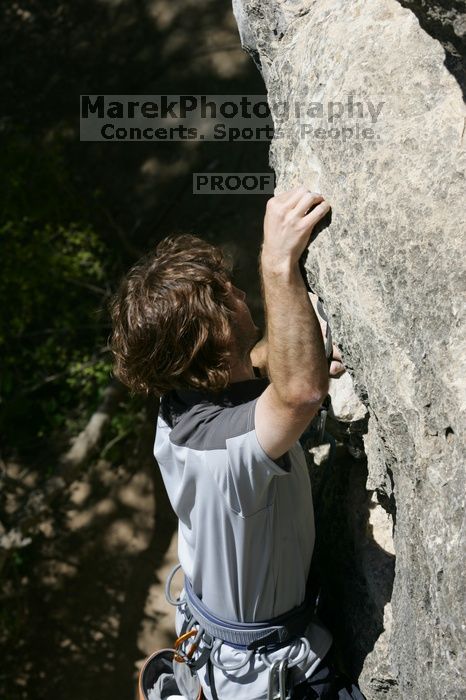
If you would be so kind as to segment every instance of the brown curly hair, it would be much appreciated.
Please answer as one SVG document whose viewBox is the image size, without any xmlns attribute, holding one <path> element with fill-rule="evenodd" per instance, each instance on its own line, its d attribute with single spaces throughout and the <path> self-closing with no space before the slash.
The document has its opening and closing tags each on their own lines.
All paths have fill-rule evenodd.
<svg viewBox="0 0 466 700">
<path fill-rule="evenodd" d="M 132 267 L 122 281 L 110 304 L 113 330 L 109 346 L 114 356 L 113 374 L 134 393 L 154 394 L 160 396 L 171 389 L 190 387 L 203 390 L 217 391 L 226 387 L 229 381 L 232 336 L 231 283 L 231 264 L 220 249 L 192 234 L 176 234 L 167 237 Z"/>
</svg>

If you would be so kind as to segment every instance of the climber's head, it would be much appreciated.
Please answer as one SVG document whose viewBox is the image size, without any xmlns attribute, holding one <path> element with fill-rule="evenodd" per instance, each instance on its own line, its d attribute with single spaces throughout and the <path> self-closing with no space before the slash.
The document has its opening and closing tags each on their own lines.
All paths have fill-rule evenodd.
<svg viewBox="0 0 466 700">
<path fill-rule="evenodd" d="M 253 322 L 242 291 L 236 288 L 231 282 L 231 266 L 220 249 L 191 234 L 166 237 L 157 245 L 156 249 L 139 260 L 129 271 L 111 302 L 113 329 L 110 346 L 114 356 L 114 374 L 134 392 L 159 395 L 173 388 L 191 387 L 215 391 L 226 387 L 230 381 L 230 367 L 247 355 L 258 338 L 259 331 Z"/>
</svg>

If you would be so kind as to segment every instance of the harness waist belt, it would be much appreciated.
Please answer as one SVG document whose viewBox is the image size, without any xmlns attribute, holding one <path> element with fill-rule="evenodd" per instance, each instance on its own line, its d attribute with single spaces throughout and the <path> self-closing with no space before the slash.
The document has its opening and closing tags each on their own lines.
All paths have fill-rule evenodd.
<svg viewBox="0 0 466 700">
<path fill-rule="evenodd" d="M 193 617 L 200 626 L 210 635 L 240 649 L 254 650 L 267 645 L 280 646 L 292 641 L 304 634 L 306 628 L 314 613 L 316 602 L 315 596 L 311 591 L 309 585 L 304 602 L 288 612 L 269 620 L 252 623 L 225 620 L 214 615 L 194 592 L 190 580 L 185 576 L 186 602 Z"/>
</svg>

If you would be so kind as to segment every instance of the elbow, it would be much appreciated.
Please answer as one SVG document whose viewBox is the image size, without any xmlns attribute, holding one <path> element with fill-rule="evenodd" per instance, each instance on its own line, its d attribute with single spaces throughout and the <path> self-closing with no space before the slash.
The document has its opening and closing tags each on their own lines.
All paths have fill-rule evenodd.
<svg viewBox="0 0 466 700">
<path fill-rule="evenodd" d="M 328 394 L 329 385 L 328 381 L 318 386 L 307 387 L 303 386 L 298 387 L 287 392 L 286 401 L 290 406 L 299 410 L 317 410 L 323 402 Z"/>
</svg>

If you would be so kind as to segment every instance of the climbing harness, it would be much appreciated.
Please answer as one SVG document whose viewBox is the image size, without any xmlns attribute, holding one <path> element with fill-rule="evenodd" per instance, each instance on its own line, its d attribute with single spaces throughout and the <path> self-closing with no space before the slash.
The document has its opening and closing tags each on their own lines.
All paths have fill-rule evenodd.
<svg viewBox="0 0 466 700">
<path fill-rule="evenodd" d="M 267 621 L 252 623 L 235 622 L 222 619 L 212 613 L 195 593 L 188 577 L 184 577 L 184 596 L 178 599 L 172 598 L 171 587 L 174 576 L 182 568 L 179 563 L 170 573 L 167 579 L 165 591 L 167 600 L 173 605 L 180 608 L 184 618 L 179 637 L 175 643 L 173 653 L 173 661 L 187 665 L 193 677 L 203 665 L 207 665 L 207 675 L 213 700 L 217 700 L 213 671 L 214 667 L 226 673 L 236 671 L 247 665 L 255 653 L 259 654 L 269 670 L 268 693 L 268 700 L 288 700 L 288 693 L 291 670 L 307 658 L 310 651 L 310 644 L 304 633 L 317 608 L 319 598 L 311 583 L 311 575 L 309 576 L 305 599 L 301 605 L 284 614 Z M 220 649 L 223 643 L 244 652 L 244 656 L 239 662 L 226 665 L 220 659 Z M 286 645 L 290 646 L 286 658 L 272 662 L 269 656 L 271 652 L 281 648 Z"/>
<path fill-rule="evenodd" d="M 235 648 L 253 652 L 262 647 L 281 646 L 290 642 L 303 633 L 309 620 L 309 614 L 314 612 L 315 597 L 313 592 L 309 589 L 303 603 L 287 613 L 265 622 L 251 623 L 232 622 L 221 619 L 211 613 L 193 591 L 190 581 L 185 576 L 185 596 L 186 604 L 190 614 L 202 628 L 206 632 L 212 637 L 220 639 Z"/>
</svg>

